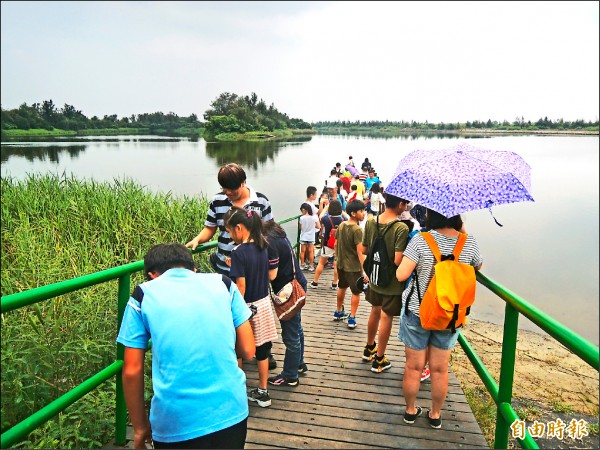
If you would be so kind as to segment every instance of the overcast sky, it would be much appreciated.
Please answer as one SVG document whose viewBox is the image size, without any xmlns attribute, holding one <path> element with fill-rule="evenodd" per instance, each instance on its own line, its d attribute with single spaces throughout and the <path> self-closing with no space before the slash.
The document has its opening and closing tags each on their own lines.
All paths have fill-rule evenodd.
<svg viewBox="0 0 600 450">
<path fill-rule="evenodd" d="M 1 103 L 5 110 L 50 99 L 59 107 L 70 103 L 89 117 L 116 114 L 120 117 L 159 111 L 184 116 L 194 113 L 201 116 L 222 91 L 248 96 L 253 92 L 281 112 L 311 122 L 321 120 L 410 120 L 448 123 L 471 120 L 515 120 L 516 116 L 535 121 L 540 118 L 596 121 L 599 115 L 599 2 L 137 2 L 1 2 Z"/>
</svg>

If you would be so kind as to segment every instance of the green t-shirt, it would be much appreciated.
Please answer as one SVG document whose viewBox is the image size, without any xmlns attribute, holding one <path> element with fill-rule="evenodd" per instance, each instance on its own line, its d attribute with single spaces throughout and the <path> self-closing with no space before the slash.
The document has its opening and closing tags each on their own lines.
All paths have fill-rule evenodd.
<svg viewBox="0 0 600 450">
<path fill-rule="evenodd" d="M 362 267 L 358 256 L 357 245 L 361 243 L 363 234 L 362 229 L 359 225 L 347 222 L 344 222 L 339 225 L 336 235 L 336 244 L 335 253 L 337 268 L 346 272 L 362 272 Z"/>
<path fill-rule="evenodd" d="M 379 233 L 383 234 L 389 227 L 393 227 L 385 233 L 384 238 L 389 261 L 392 266 L 397 268 L 394 263 L 395 252 L 404 252 L 407 246 L 409 230 L 405 224 L 399 221 L 382 224 L 382 223 L 377 224 L 376 219 L 369 219 L 366 224 L 362 243 L 368 250 L 374 241 L 377 235 L 377 227 L 379 224 Z M 394 271 L 390 284 L 385 287 L 377 286 L 370 283 L 368 288 L 378 293 L 388 295 L 401 295 L 405 286 L 405 282 L 399 282 L 396 277 Z"/>
</svg>

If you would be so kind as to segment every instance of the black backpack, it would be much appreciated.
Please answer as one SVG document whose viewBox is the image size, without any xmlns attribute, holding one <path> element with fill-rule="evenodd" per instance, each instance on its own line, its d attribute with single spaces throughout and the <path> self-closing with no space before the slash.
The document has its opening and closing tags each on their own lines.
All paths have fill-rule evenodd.
<svg viewBox="0 0 600 450">
<path fill-rule="evenodd" d="M 377 234 L 372 244 L 364 261 L 363 267 L 366 274 L 369 278 L 371 284 L 381 287 L 387 287 L 394 276 L 395 266 L 390 263 L 384 237 L 388 230 L 392 229 L 394 223 L 398 222 L 398 219 L 391 222 L 381 235 L 379 229 L 379 216 L 377 216 L 377 224 L 376 228 Z"/>
</svg>

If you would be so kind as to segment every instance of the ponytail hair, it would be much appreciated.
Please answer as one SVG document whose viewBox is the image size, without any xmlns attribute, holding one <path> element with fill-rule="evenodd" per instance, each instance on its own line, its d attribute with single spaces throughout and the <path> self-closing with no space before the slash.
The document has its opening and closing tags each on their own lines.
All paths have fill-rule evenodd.
<svg viewBox="0 0 600 450">
<path fill-rule="evenodd" d="M 262 218 L 254 211 L 238 207 L 232 206 L 230 210 L 224 215 L 225 228 L 232 228 L 239 224 L 243 225 L 250 233 L 250 236 L 258 247 L 262 250 L 268 247 L 268 243 L 263 233 L 263 225 Z"/>
</svg>

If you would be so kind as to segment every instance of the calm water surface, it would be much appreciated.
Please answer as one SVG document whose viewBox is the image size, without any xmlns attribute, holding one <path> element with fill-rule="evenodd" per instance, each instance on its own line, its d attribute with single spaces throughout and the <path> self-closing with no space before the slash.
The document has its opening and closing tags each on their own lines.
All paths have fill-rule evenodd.
<svg viewBox="0 0 600 450">
<path fill-rule="evenodd" d="M 532 168 L 532 195 L 536 201 L 494 207 L 494 214 L 503 227 L 497 226 L 487 210 L 463 214 L 468 231 L 476 236 L 484 256 L 483 273 L 597 344 L 599 340 L 599 268 L 598 259 L 599 237 L 599 137 L 506 136 L 487 138 L 469 138 L 468 143 L 485 149 L 514 151 L 522 156 Z M 238 162 L 246 169 L 249 184 L 269 197 L 277 220 L 297 214 L 308 185 L 322 187 L 331 167 L 337 162 L 346 163 L 350 154 L 358 164 L 368 157 L 385 185 L 390 179 L 400 159 L 415 148 L 445 148 L 465 141 L 457 138 L 388 138 L 321 136 L 286 142 L 250 143 L 208 143 L 204 141 L 172 140 L 134 136 L 104 138 L 103 142 L 84 138 L 75 142 L 38 142 L 2 143 L 1 174 L 23 179 L 28 173 L 56 173 L 103 181 L 131 178 L 153 191 L 170 191 L 176 195 L 210 197 L 219 190 L 216 175 L 218 168 L 225 162 Z M 505 303 L 479 284 L 473 318 L 502 324 Z M 540 331 L 535 325 L 521 317 L 520 328 Z M 285 224 L 289 235 L 295 236 L 294 224 Z M 202 228 L 203 218 L 198 218 L 198 230 Z"/>
</svg>

